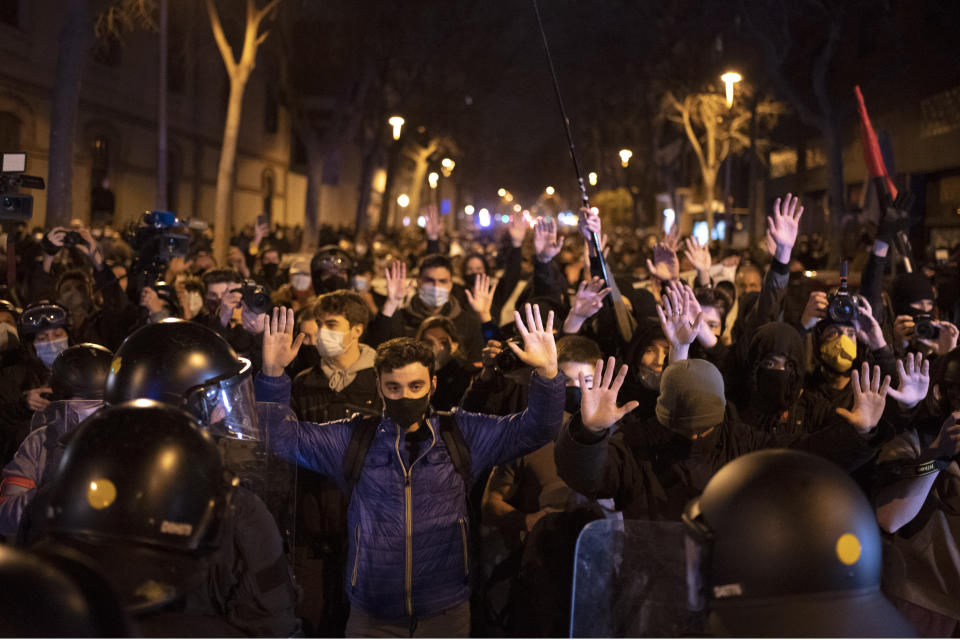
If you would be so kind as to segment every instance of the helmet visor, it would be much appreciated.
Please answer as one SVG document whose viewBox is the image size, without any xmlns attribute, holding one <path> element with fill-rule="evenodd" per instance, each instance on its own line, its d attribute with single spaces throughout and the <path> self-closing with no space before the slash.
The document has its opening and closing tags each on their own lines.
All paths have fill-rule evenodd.
<svg viewBox="0 0 960 640">
<path fill-rule="evenodd" d="M 240 358 L 244 365 L 239 373 L 222 380 L 216 380 L 188 392 L 186 402 L 188 410 L 196 416 L 212 436 L 243 440 L 259 441 L 263 439 L 258 420 L 250 360 Z"/>
</svg>

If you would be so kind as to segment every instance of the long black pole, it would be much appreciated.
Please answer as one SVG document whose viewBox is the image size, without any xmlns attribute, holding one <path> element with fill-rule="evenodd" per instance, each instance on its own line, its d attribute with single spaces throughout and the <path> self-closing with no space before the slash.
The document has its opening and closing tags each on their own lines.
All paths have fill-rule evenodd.
<svg viewBox="0 0 960 640">
<path fill-rule="evenodd" d="M 612 307 L 618 330 L 624 342 L 629 342 L 632 336 L 633 327 L 612 273 L 603 256 L 600 241 L 596 233 L 591 231 L 590 236 L 591 254 L 590 259 L 591 275 L 601 277 L 612 291 L 606 300 Z M 589 208 L 589 201 L 582 172 L 575 148 L 570 122 L 565 109 L 559 84 L 537 0 L 532 0 L 532 2 L 549 68 L 557 103 L 563 123 L 569 151 L 578 183 L 583 208 Z"/>
</svg>

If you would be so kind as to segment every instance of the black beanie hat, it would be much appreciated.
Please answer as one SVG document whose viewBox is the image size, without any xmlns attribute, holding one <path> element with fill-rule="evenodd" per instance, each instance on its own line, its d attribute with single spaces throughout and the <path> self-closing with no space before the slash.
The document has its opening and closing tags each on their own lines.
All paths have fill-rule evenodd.
<svg viewBox="0 0 960 640">
<path fill-rule="evenodd" d="M 912 310 L 909 304 L 926 299 L 934 300 L 935 296 L 932 284 L 926 277 L 919 273 L 899 274 L 893 281 L 891 292 L 891 301 L 895 315 L 910 315 Z"/>
</svg>

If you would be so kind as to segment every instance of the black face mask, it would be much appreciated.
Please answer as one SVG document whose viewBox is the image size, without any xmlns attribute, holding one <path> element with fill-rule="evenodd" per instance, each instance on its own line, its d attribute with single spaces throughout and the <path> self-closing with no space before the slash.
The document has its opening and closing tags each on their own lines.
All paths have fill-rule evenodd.
<svg viewBox="0 0 960 640">
<path fill-rule="evenodd" d="M 573 386 L 565 387 L 565 402 L 564 407 L 565 411 L 571 414 L 574 414 L 580 411 L 582 395 L 580 387 Z"/>
<path fill-rule="evenodd" d="M 279 264 L 270 263 L 266 263 L 262 265 L 262 270 L 265 277 L 269 279 L 273 279 L 276 275 L 279 268 Z"/>
<path fill-rule="evenodd" d="M 793 376 L 791 371 L 759 368 L 756 374 L 756 390 L 752 402 L 764 413 L 782 412 L 791 406 L 793 398 Z"/>
<path fill-rule="evenodd" d="M 347 279 L 341 276 L 329 276 L 319 281 L 320 287 L 319 293 L 327 293 L 343 289 L 349 289 L 349 283 Z"/>
<path fill-rule="evenodd" d="M 384 401 L 387 415 L 399 426 L 404 429 L 421 420 L 426 414 L 429 408 L 430 400 L 430 394 L 427 394 L 420 398 L 411 398 L 391 399 L 384 397 Z"/>
</svg>

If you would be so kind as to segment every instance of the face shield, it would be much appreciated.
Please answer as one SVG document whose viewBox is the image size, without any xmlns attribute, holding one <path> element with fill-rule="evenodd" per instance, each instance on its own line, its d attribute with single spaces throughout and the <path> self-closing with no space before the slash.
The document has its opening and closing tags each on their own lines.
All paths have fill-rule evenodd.
<svg viewBox="0 0 960 640">
<path fill-rule="evenodd" d="M 62 400 L 50 402 L 43 410 L 35 412 L 31 419 L 31 431 L 44 426 L 59 435 L 69 433 L 90 416 L 103 406 L 103 400 L 97 400 L 74 399 L 75 400 Z"/>
<path fill-rule="evenodd" d="M 238 359 L 244 364 L 238 373 L 215 378 L 187 391 L 185 395 L 185 408 L 215 437 L 223 437 L 238 440 L 261 441 L 262 437 L 257 414 L 252 375 L 252 363 L 243 357 Z"/>
</svg>

